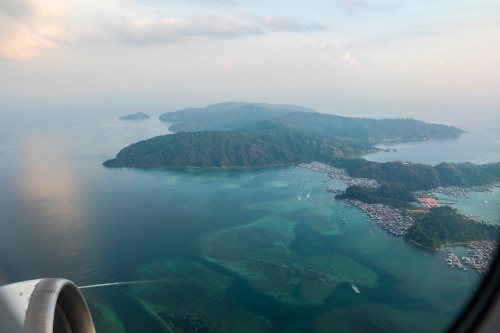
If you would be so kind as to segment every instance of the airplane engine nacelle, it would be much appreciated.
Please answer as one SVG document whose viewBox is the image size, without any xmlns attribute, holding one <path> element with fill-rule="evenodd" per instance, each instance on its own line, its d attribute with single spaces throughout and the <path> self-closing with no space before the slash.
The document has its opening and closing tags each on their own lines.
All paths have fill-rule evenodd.
<svg viewBox="0 0 500 333">
<path fill-rule="evenodd" d="M 45 278 L 37 280 L 26 281 L 7 285 L 0 287 L 0 332 L 41 333 L 95 333 L 94 325 L 88 308 L 84 298 L 76 285 L 69 280 L 53 278 Z"/>
</svg>

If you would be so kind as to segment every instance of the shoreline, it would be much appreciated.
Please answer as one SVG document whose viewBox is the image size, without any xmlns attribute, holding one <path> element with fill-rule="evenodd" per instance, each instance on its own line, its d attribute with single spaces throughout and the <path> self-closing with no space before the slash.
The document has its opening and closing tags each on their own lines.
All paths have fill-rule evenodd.
<svg viewBox="0 0 500 333">
<path fill-rule="evenodd" d="M 498 251 L 498 241 L 479 241 L 457 242 L 448 242 L 441 244 L 436 248 L 431 248 L 406 237 L 407 232 L 414 223 L 410 216 L 403 215 L 401 210 L 380 203 L 370 204 L 354 199 L 349 199 L 350 202 L 368 216 L 367 220 L 376 221 L 377 226 L 396 236 L 403 236 L 405 240 L 414 245 L 433 252 L 440 252 L 442 246 L 467 246 L 469 256 L 463 256 L 462 261 L 453 253 L 447 248 L 448 255 L 447 264 L 452 268 L 458 267 L 466 271 L 465 264 L 475 269 L 478 274 L 483 275 L 487 274 L 490 266 Z M 340 169 L 321 163 L 315 162 L 298 164 L 298 166 L 317 172 L 324 173 L 335 179 L 340 179 L 349 185 L 348 181 L 352 180 L 344 169 Z M 452 190 L 465 196 L 466 191 L 491 192 L 493 188 L 500 187 L 500 182 L 496 181 L 490 184 L 479 186 L 473 186 L 469 188 L 452 187 Z M 371 179 L 358 179 L 362 180 L 359 185 L 366 182 L 372 186 Z M 441 191 L 450 189 L 440 187 Z M 453 261 L 448 257 L 453 256 Z M 428 191 L 421 191 L 421 194 Z M 371 222 L 370 225 L 375 225 Z"/>
<path fill-rule="evenodd" d="M 405 240 L 415 245 L 423 248 L 430 251 L 435 252 L 440 252 L 440 248 L 436 248 L 434 249 L 423 245 L 413 240 L 409 239 L 404 238 L 406 239 Z"/>
</svg>

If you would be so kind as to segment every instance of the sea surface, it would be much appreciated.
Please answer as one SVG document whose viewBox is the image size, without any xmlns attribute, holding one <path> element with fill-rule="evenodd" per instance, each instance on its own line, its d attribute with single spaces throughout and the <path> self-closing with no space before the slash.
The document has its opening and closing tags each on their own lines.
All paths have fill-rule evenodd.
<svg viewBox="0 0 500 333">
<path fill-rule="evenodd" d="M 167 325 L 182 332 L 442 332 L 459 313 L 482 279 L 472 268 L 468 272 L 450 269 L 445 263 L 446 253 L 421 249 L 370 224 L 365 215 L 348 202 L 335 200 L 326 189 L 344 189 L 346 185 L 325 175 L 294 166 L 252 169 L 162 169 L 104 168 L 100 163 L 115 156 L 120 149 L 136 141 L 168 133 L 168 126 L 155 117 L 142 121 L 118 121 L 116 112 L 108 115 L 79 114 L 5 115 L 0 124 L 0 284 L 45 277 L 64 277 L 79 285 L 89 304 L 98 332 L 168 332 Z M 403 143 L 383 145 L 398 148 L 398 153 L 381 153 L 366 157 L 377 161 L 402 160 L 433 164 L 444 161 L 485 163 L 500 161 L 498 131 L 488 121 L 484 127 L 479 124 L 458 140 Z M 500 198 L 498 189 L 493 193 L 470 193 L 469 198 L 458 199 L 456 208 L 499 224 Z"/>
</svg>

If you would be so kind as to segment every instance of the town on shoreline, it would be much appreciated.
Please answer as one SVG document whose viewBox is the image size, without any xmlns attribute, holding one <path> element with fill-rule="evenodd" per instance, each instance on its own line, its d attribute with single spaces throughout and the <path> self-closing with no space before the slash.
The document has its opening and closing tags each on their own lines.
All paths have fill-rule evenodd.
<svg viewBox="0 0 500 333">
<path fill-rule="evenodd" d="M 499 241 L 473 241 L 471 242 L 456 244 L 444 244 L 448 253 L 446 260 L 447 264 L 452 268 L 456 268 L 467 271 L 463 264 L 468 265 L 475 269 L 480 275 L 485 275 L 494 259 L 499 247 Z M 394 235 L 399 237 L 404 236 L 413 224 L 413 219 L 401 210 L 390 206 L 378 203 L 372 204 L 366 203 L 352 198 L 350 202 L 368 216 L 367 219 L 372 226 L 374 222 L 381 228 Z M 343 180 L 349 186 L 355 185 L 359 186 L 376 188 L 381 185 L 373 179 L 353 177 L 349 176 L 345 170 L 338 168 L 332 167 L 326 164 L 317 162 L 310 162 L 297 165 L 313 171 L 327 174 L 331 178 Z M 427 191 L 418 191 L 414 193 L 417 197 L 428 197 L 436 193 L 440 193 L 457 198 L 467 198 L 468 191 L 485 192 L 491 192 L 493 188 L 500 187 L 500 182 L 494 182 L 494 183 L 482 186 L 476 186 L 469 188 L 451 187 L 447 188 L 441 187 Z M 459 259 L 457 255 L 450 250 L 450 246 L 457 246 L 459 245 L 468 246 L 467 255 Z M 424 204 L 428 202 L 432 205 L 441 198 L 423 198 L 428 200 L 420 200 Z M 488 221 L 481 220 L 462 214 L 475 222 L 488 223 Z M 338 190 L 333 191 L 329 189 L 329 192 L 338 193 Z M 443 204 L 453 204 L 448 201 Z M 412 242 L 416 245 L 423 246 L 417 243 Z"/>
</svg>

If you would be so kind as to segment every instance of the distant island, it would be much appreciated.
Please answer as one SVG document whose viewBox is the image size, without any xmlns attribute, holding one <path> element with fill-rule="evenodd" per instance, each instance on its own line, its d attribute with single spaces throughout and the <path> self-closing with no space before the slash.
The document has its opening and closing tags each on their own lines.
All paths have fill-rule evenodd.
<svg viewBox="0 0 500 333">
<path fill-rule="evenodd" d="M 142 112 L 138 112 L 138 113 L 133 114 L 120 117 L 119 119 L 124 120 L 140 120 L 149 119 L 150 117 L 150 116 Z"/>
</svg>

